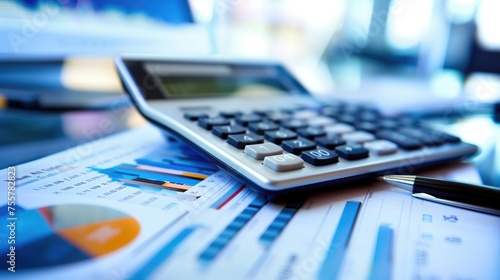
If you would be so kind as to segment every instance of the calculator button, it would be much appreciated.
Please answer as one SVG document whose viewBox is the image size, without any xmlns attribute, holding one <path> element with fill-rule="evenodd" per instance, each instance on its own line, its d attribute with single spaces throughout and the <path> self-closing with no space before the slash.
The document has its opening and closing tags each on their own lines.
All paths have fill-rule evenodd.
<svg viewBox="0 0 500 280">
<path fill-rule="evenodd" d="M 276 111 L 275 110 L 269 109 L 257 109 L 253 110 L 253 113 L 261 116 L 267 116 L 267 115 L 272 113 Z"/>
<path fill-rule="evenodd" d="M 423 131 L 429 135 L 435 141 L 443 141 L 451 143 L 456 143 L 461 142 L 461 139 L 458 137 L 438 131 L 428 128 L 421 128 L 422 130 Z"/>
<path fill-rule="evenodd" d="M 327 126 L 324 128 L 328 136 L 337 136 L 337 137 L 345 133 L 352 132 L 355 130 L 353 126 L 346 124 L 341 123 L 337 123 L 335 124 L 334 124 Z"/>
<path fill-rule="evenodd" d="M 318 113 L 316 111 L 310 110 L 300 110 L 302 111 L 297 111 L 293 113 L 292 117 L 293 119 L 304 120 L 308 120 L 318 116 Z"/>
<path fill-rule="evenodd" d="M 327 149 L 321 148 L 319 149 L 305 151 L 301 154 L 301 158 L 306 162 L 310 163 L 310 164 L 318 166 L 330 164 L 338 162 L 339 157 L 337 153 Z"/>
<path fill-rule="evenodd" d="M 424 144 L 419 140 L 414 138 L 394 131 L 387 130 L 383 130 L 376 134 L 378 138 L 384 139 L 393 142 L 403 149 L 409 150 L 413 150 L 421 148 Z"/>
<path fill-rule="evenodd" d="M 303 137 L 311 140 L 316 138 L 317 137 L 325 136 L 326 134 L 325 130 L 321 128 L 315 127 L 309 127 L 305 128 L 302 128 L 297 130 L 297 133 L 301 136 Z"/>
<path fill-rule="evenodd" d="M 349 143 L 361 144 L 375 139 L 375 136 L 372 134 L 367 132 L 361 131 L 354 131 L 356 132 L 347 133 L 342 135 L 341 138 L 348 142 Z"/>
<path fill-rule="evenodd" d="M 274 112 L 267 115 L 267 117 L 268 120 L 278 123 L 281 123 L 285 121 L 290 119 L 291 118 L 291 114 L 284 113 L 280 112 Z"/>
<path fill-rule="evenodd" d="M 359 119 L 363 121 L 369 121 L 367 122 L 377 121 L 380 117 L 381 116 L 377 113 L 372 111 L 367 111 L 362 113 L 358 116 L 358 120 Z"/>
<path fill-rule="evenodd" d="M 392 154 L 397 152 L 397 145 L 389 141 L 385 140 L 374 140 L 376 141 L 372 141 L 364 143 L 363 146 L 369 150 L 371 154 L 381 155 L 385 155 Z"/>
<path fill-rule="evenodd" d="M 239 115 L 242 115 L 242 112 L 238 111 L 222 111 L 218 114 L 221 116 L 227 118 L 233 118 Z"/>
<path fill-rule="evenodd" d="M 264 134 L 265 139 L 276 144 L 281 144 L 283 140 L 288 140 L 297 138 L 297 134 L 295 132 L 285 129 L 279 129 L 281 130 L 273 131 L 269 131 Z"/>
<path fill-rule="evenodd" d="M 337 106 L 331 106 L 323 107 L 321 111 L 321 114 L 325 116 L 336 117 L 338 117 L 342 112 L 342 106 L 339 104 L 335 105 Z"/>
<path fill-rule="evenodd" d="M 345 123 L 350 125 L 354 125 L 357 121 L 357 119 L 352 115 L 348 114 L 344 114 L 339 116 L 338 115 L 337 120 L 340 122 Z"/>
<path fill-rule="evenodd" d="M 388 119 L 384 119 L 378 122 L 378 126 L 382 128 L 383 129 L 397 129 L 400 125 L 396 120 Z"/>
<path fill-rule="evenodd" d="M 398 133 L 399 132 L 410 137 L 416 138 L 417 139 L 421 141 L 426 145 L 431 146 L 435 146 L 440 145 L 446 142 L 447 141 L 443 138 L 438 136 L 439 135 L 434 135 L 428 131 L 421 130 L 417 128 L 403 128 L 398 130 Z"/>
<path fill-rule="evenodd" d="M 341 157 L 348 160 L 354 160 L 368 157 L 369 153 L 369 150 L 359 145 L 344 145 L 346 146 L 341 146 L 336 148 L 335 150 L 338 154 Z"/>
<path fill-rule="evenodd" d="M 359 130 L 367 131 L 368 132 L 373 133 L 377 131 L 379 127 L 375 123 L 367 121 L 361 121 L 363 122 L 356 123 L 354 126 Z"/>
<path fill-rule="evenodd" d="M 291 154 L 281 154 L 283 155 L 279 155 L 269 156 L 264 158 L 263 164 L 268 167 L 275 171 L 279 171 L 278 172 L 294 170 L 303 168 L 304 164 L 304 161 L 299 157 L 295 155 Z"/>
<path fill-rule="evenodd" d="M 227 139 L 228 135 L 235 134 L 243 134 L 246 132 L 246 128 L 243 127 L 238 125 L 232 125 L 228 126 L 217 126 L 213 127 L 212 132 L 212 133 L 222 139 Z"/>
<path fill-rule="evenodd" d="M 205 118 L 209 116 L 208 115 L 207 113 L 199 112 L 192 112 L 190 113 L 186 113 L 184 114 L 184 118 L 189 119 L 187 120 L 195 121 L 201 118 Z"/>
<path fill-rule="evenodd" d="M 273 122 L 260 122 L 258 123 L 253 123 L 249 124 L 249 130 L 258 134 L 262 135 L 267 131 L 278 130 L 280 126 Z"/>
<path fill-rule="evenodd" d="M 292 120 L 287 120 L 282 122 L 282 126 L 286 128 L 291 130 L 295 130 L 301 128 L 307 127 L 308 125 L 306 121 L 297 119 L 290 119 Z"/>
<path fill-rule="evenodd" d="M 237 148 L 242 149 L 247 145 L 263 143 L 264 139 L 262 136 L 252 133 L 249 133 L 245 134 L 241 134 L 229 135 L 228 138 L 227 143 Z"/>
<path fill-rule="evenodd" d="M 306 109 L 307 108 L 303 105 L 297 104 L 293 104 L 295 105 L 288 105 L 284 107 L 280 108 L 280 111 L 284 113 L 292 114 L 298 111 Z"/>
<path fill-rule="evenodd" d="M 249 145 L 245 146 L 244 153 L 249 156 L 255 159 L 260 160 L 268 156 L 276 155 L 281 154 L 283 153 L 283 149 L 279 146 L 275 144 L 271 143 L 263 143 L 261 144 Z"/>
<path fill-rule="evenodd" d="M 333 149 L 337 147 L 338 146 L 345 145 L 346 143 L 346 141 L 338 137 L 328 136 L 323 136 L 325 137 L 321 137 L 315 138 L 315 142 L 320 146 L 324 147 L 328 149 Z"/>
<path fill-rule="evenodd" d="M 296 139 L 294 140 L 287 140 L 283 141 L 282 146 L 284 150 L 294 154 L 299 154 L 304 151 L 306 150 L 310 150 L 316 148 L 316 144 L 313 142 L 309 140 L 305 139 Z"/>
<path fill-rule="evenodd" d="M 323 127 L 326 125 L 328 125 L 334 123 L 335 121 L 334 119 L 329 117 L 323 116 L 318 116 L 309 120 L 308 121 L 308 125 L 314 127 Z"/>
<path fill-rule="evenodd" d="M 264 119 L 262 117 L 256 114 L 243 114 L 245 115 L 240 115 L 235 117 L 235 121 L 240 125 L 244 126 L 248 126 L 251 123 L 256 122 L 260 122 Z"/>
<path fill-rule="evenodd" d="M 218 116 L 214 116 L 216 117 L 208 117 L 200 118 L 198 121 L 198 125 L 208 130 L 211 130 L 213 126 L 219 126 L 228 125 L 230 124 L 230 120 L 226 118 Z"/>
</svg>

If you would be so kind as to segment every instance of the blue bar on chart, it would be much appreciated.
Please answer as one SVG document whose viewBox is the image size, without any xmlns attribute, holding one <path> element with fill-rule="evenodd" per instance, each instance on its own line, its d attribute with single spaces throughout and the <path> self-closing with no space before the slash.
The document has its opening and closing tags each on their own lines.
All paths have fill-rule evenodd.
<svg viewBox="0 0 500 280">
<path fill-rule="evenodd" d="M 251 219 L 267 202 L 265 199 L 260 196 L 256 198 L 222 231 L 199 256 L 199 260 L 209 262 L 215 259 L 218 255 L 224 248 L 236 235 Z"/>
<path fill-rule="evenodd" d="M 193 186 L 194 186 L 208 177 L 208 175 L 202 174 L 169 169 L 151 166 L 128 164 L 124 163 L 107 169 L 92 168 L 93 170 L 107 175 L 115 181 L 121 182 L 128 186 L 150 191 L 165 191 L 174 193 L 179 192 L 184 192 Z"/>
<path fill-rule="evenodd" d="M 393 244 L 394 232 L 392 228 L 387 225 L 379 225 L 378 233 L 374 255 L 370 274 L 369 279 L 391 279 L 392 266 Z"/>
<path fill-rule="evenodd" d="M 150 260 L 147 264 L 141 267 L 141 269 L 136 272 L 131 279 L 146 279 L 164 262 L 172 255 L 179 245 L 193 233 L 194 233 L 199 226 L 191 226 L 183 230 L 169 242 L 153 257 Z"/>
<path fill-rule="evenodd" d="M 348 243 L 354 227 L 358 212 L 361 206 L 361 202 L 357 201 L 347 201 L 342 213 L 339 223 L 323 263 L 320 269 L 318 279 L 336 279 L 338 275 Z"/>
<path fill-rule="evenodd" d="M 189 172 L 202 173 L 208 175 L 215 173 L 218 169 L 216 166 L 198 153 L 191 150 L 182 145 L 171 145 L 166 148 L 164 148 L 149 154 L 141 158 L 134 160 L 139 164 L 187 171 Z"/>
<path fill-rule="evenodd" d="M 259 239 L 262 244 L 267 247 L 276 239 L 303 204 L 305 201 L 305 199 L 301 199 L 299 200 L 295 200 L 287 203 L 277 216 L 260 237 Z"/>
<path fill-rule="evenodd" d="M 236 184 L 231 187 L 231 189 L 227 192 L 210 206 L 210 208 L 214 209 L 219 210 L 230 201 L 237 195 L 242 191 L 245 189 L 246 185 L 244 184 L 242 185 Z"/>
</svg>

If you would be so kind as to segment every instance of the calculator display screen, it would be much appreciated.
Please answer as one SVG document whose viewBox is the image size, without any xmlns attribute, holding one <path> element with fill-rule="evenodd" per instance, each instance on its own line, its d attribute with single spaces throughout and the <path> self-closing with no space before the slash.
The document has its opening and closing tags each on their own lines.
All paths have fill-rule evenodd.
<svg viewBox="0 0 500 280">
<path fill-rule="evenodd" d="M 167 76 L 159 78 L 164 93 L 171 98 L 194 97 L 232 95 L 249 95 L 254 96 L 258 94 L 283 94 L 287 92 L 287 90 L 284 85 L 280 84 L 279 81 L 270 78 L 256 77 L 240 77 L 236 78 L 226 77 L 184 77 Z"/>
<path fill-rule="evenodd" d="M 199 62 L 171 62 L 159 61 L 157 62 L 143 62 L 142 67 L 144 74 L 142 81 L 144 95 L 145 99 L 167 99 L 236 96 L 249 96 L 256 97 L 260 96 L 281 95 L 293 93 L 305 93 L 306 91 L 282 66 L 274 64 L 250 64 Z"/>
</svg>

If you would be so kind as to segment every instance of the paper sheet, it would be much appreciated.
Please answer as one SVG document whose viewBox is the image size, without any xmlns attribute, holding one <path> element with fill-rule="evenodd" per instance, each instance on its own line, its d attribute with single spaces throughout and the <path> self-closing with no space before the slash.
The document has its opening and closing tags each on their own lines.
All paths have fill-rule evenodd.
<svg viewBox="0 0 500 280">
<path fill-rule="evenodd" d="M 4 224 L 0 228 L 1 277 L 49 279 L 144 279 L 322 279 L 326 278 L 349 279 L 500 279 L 500 218 L 413 198 L 409 193 L 380 182 L 322 192 L 299 200 L 270 203 L 259 197 L 239 181 L 179 143 L 167 144 L 161 134 L 151 126 L 92 142 L 15 168 L 15 215 L 9 216 L 8 204 L 13 199 L 5 187 L 0 198 L 0 219 Z M 473 166 L 462 164 L 438 170 L 429 175 L 476 182 L 479 178 Z M 15 273 L 9 271 L 10 238 L 12 231 L 7 227 L 13 221 L 15 225 Z M 9 169 L 0 171 L 0 179 L 8 186 Z M 40 258 L 27 262 L 26 252 Z"/>
</svg>

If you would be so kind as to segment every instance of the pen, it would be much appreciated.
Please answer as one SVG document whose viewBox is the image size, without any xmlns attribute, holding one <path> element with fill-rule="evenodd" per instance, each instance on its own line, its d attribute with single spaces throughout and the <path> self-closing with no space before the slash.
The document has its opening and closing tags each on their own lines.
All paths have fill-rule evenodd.
<svg viewBox="0 0 500 280">
<path fill-rule="evenodd" d="M 412 192 L 413 196 L 419 198 L 435 202 L 496 215 L 500 215 L 500 190 L 492 187 L 486 186 L 469 184 L 432 178 L 419 176 L 405 175 L 386 175 L 378 177 L 379 179 L 393 185 Z"/>
</svg>

